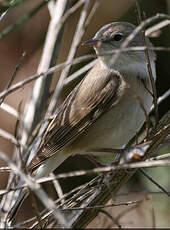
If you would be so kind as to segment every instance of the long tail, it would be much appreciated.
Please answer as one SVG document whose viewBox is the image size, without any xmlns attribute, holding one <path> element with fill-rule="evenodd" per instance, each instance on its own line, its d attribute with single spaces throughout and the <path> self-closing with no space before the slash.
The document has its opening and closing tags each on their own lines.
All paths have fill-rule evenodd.
<svg viewBox="0 0 170 230">
<path fill-rule="evenodd" d="M 28 188 L 23 188 L 25 189 L 21 190 L 20 194 L 18 199 L 11 209 L 8 215 L 8 221 L 10 224 L 14 222 L 15 220 L 15 216 L 16 218 L 17 213 L 19 210 L 19 209 L 21 206 L 24 200 L 28 197 L 29 193 L 29 192 Z"/>
<path fill-rule="evenodd" d="M 69 157 L 70 156 L 62 153 L 63 152 L 58 152 L 50 158 L 43 162 L 34 175 L 35 175 L 35 179 L 38 179 L 42 177 L 47 176 L 59 166 L 63 161 Z M 29 195 L 29 191 L 28 188 L 24 188 L 20 193 L 19 197 L 15 204 L 13 206 L 8 215 L 8 223 L 11 224 L 14 222 L 15 222 L 15 218 L 23 202 L 27 197 Z"/>
</svg>

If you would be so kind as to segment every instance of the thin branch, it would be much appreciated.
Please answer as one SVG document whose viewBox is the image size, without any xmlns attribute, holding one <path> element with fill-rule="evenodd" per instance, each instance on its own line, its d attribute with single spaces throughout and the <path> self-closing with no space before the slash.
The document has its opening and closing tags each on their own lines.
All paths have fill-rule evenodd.
<svg viewBox="0 0 170 230">
<path fill-rule="evenodd" d="M 86 56 L 82 56 L 74 59 L 73 62 L 67 63 L 65 62 L 50 68 L 46 71 L 39 74 L 32 75 L 32 76 L 27 79 L 26 79 L 15 84 L 8 89 L 3 91 L 4 92 L 0 93 L 0 99 L 5 96 L 8 95 L 13 92 L 20 88 L 21 88 L 25 85 L 41 77 L 43 77 L 49 75 L 54 72 L 63 69 L 66 65 L 70 65 L 70 64 L 74 65 L 79 63 L 90 59 L 96 57 L 96 55 L 84 55 Z"/>
<path fill-rule="evenodd" d="M 63 226 L 68 227 L 67 221 L 66 220 L 64 216 L 57 210 L 56 209 L 54 202 L 52 201 L 44 191 L 45 190 L 42 190 L 40 185 L 38 184 L 31 178 L 24 173 L 11 161 L 7 157 L 5 153 L 0 152 L 0 158 L 5 162 L 6 162 L 11 169 L 12 170 L 17 174 L 26 182 L 28 186 L 36 195 L 41 201 L 44 205 L 46 207 L 50 210 L 53 211 L 54 217 L 58 220 L 62 227 Z"/>
<path fill-rule="evenodd" d="M 10 167 L 0 167 L 0 171 L 3 172 L 10 172 L 11 171 Z"/>
<path fill-rule="evenodd" d="M 48 7 L 49 13 L 52 19 L 54 12 L 55 4 L 55 0 L 51 0 L 50 2 L 49 0 Z"/>
<path fill-rule="evenodd" d="M 19 115 L 16 109 L 9 105 L 5 103 L 3 103 L 0 105 L 0 109 L 4 110 L 5 111 L 10 114 L 16 118 L 19 118 Z"/>
<path fill-rule="evenodd" d="M 152 219 L 153 223 L 152 228 L 155 229 L 156 229 L 156 222 L 155 213 L 153 205 L 153 202 L 152 204 Z"/>
<path fill-rule="evenodd" d="M 15 137 L 11 134 L 4 130 L 0 129 L 0 136 L 7 140 L 8 140 L 13 144 L 17 146 L 20 145 L 20 144 Z"/>
<path fill-rule="evenodd" d="M 43 112 L 46 107 L 47 100 L 49 96 L 49 89 L 51 82 L 51 78 L 44 74 L 44 77 L 36 81 L 33 91 L 31 100 L 30 101 L 25 108 L 24 118 L 21 132 L 21 141 L 22 145 L 26 145 L 33 130 L 41 119 L 43 114 Z M 57 27 L 56 26 L 60 20 L 60 19 L 64 13 L 68 6 L 69 0 L 58 0 L 55 5 L 55 12 L 49 26 L 49 30 L 48 30 L 45 44 L 42 57 L 40 64 L 38 68 L 38 73 L 42 73 L 42 71 L 48 70 L 50 66 L 54 66 L 58 55 L 64 27 L 62 25 Z M 12 173 L 9 178 L 8 187 L 9 187 L 12 181 L 16 180 L 16 176 Z M 10 207 L 5 204 L 6 203 L 1 202 L 2 206 L 6 206 L 7 213 Z M 11 198 L 14 194 L 12 193 L 8 195 L 8 200 L 11 200 Z M 23 154 L 19 154 L 24 160 L 26 162 Z M 16 160 L 16 161 L 19 166 L 20 161 Z M 46 1 L 41 4 L 47 3 L 46 4 L 50 1 Z M 15 196 L 17 199 L 18 190 Z M 22 153 L 24 149 L 20 149 Z M 19 157 L 16 155 L 16 159 Z M 20 167 L 22 168 L 23 163 Z M 47 74 L 52 74 L 51 72 Z"/>
<path fill-rule="evenodd" d="M 89 206 L 101 204 L 105 204 L 110 198 L 114 196 L 119 189 L 131 178 L 136 171 L 137 170 L 131 170 L 131 173 L 127 173 L 126 171 L 122 170 L 116 171 L 118 170 L 114 171 L 110 171 L 110 172 L 107 176 L 107 184 L 103 184 L 100 188 L 100 192 L 98 191 L 94 194 L 95 195 L 88 198 L 90 199 L 86 199 L 86 206 Z M 170 110 L 161 120 L 156 128 L 153 129 L 149 136 L 149 141 L 151 141 L 151 143 L 145 154 L 144 159 L 148 158 L 150 154 L 154 152 L 154 151 L 165 138 L 166 138 L 170 131 L 170 119 Z M 89 211 L 79 211 L 74 217 L 72 222 L 72 226 L 75 227 L 85 227 L 91 220 L 95 218 L 98 213 L 97 209 L 93 211 L 91 210 L 87 210 Z M 167 133 L 166 127 L 168 127 L 169 131 Z M 108 191 L 108 184 L 110 189 Z M 112 191 L 112 193 L 109 192 Z"/>
<path fill-rule="evenodd" d="M 150 58 L 149 53 L 147 47 L 146 39 L 145 36 L 145 32 L 144 28 L 141 30 L 144 46 L 145 47 L 147 48 L 145 50 L 146 62 L 148 69 L 149 76 L 152 89 L 153 95 L 153 100 L 155 115 L 155 122 L 156 120 L 155 124 L 157 124 L 159 119 L 158 105 L 157 102 L 157 94 L 154 78 L 151 66 Z M 139 19 L 139 23 L 141 23 L 142 22 L 142 18 L 140 8 L 140 6 L 137 0 L 136 1 L 136 6 Z"/>
<path fill-rule="evenodd" d="M 21 81 L 17 83 L 12 86 L 7 90 L 4 90 L 4 91 L 0 93 L 0 99 L 5 96 L 10 94 L 15 91 L 21 88 L 25 85 L 30 83 L 35 80 L 41 77 L 47 76 L 48 75 L 52 73 L 60 70 L 64 68 L 65 66 L 70 65 L 75 65 L 84 61 L 86 61 L 93 58 L 93 59 L 96 58 L 96 55 L 85 55 L 74 59 L 72 62 L 68 63 L 64 62 L 60 64 L 50 68 L 46 71 L 39 74 L 36 74 L 31 76 L 27 79 Z M 131 47 L 129 48 L 122 48 L 121 51 L 122 52 L 130 51 L 145 50 L 145 47 Z M 151 47 L 153 48 L 148 48 L 148 49 L 160 51 L 170 51 L 170 47 Z M 103 55 L 109 55 L 114 53 L 117 54 L 120 52 L 120 49 L 118 49 L 111 52 L 104 53 Z"/>
<path fill-rule="evenodd" d="M 124 206 L 130 205 L 133 204 L 140 203 L 141 201 L 142 200 L 138 200 L 136 201 L 130 201 L 116 204 L 112 203 L 113 204 L 103 205 L 98 205 L 82 207 L 77 207 L 70 208 L 68 207 L 64 208 L 60 208 L 57 210 L 63 211 L 72 210 L 76 211 L 74 210 L 82 210 L 99 209 L 111 207 Z"/>
<path fill-rule="evenodd" d="M 119 223 L 110 213 L 105 210 L 101 209 L 100 212 L 103 213 L 108 217 L 110 218 L 108 219 L 111 219 L 113 223 L 113 224 L 117 225 L 118 228 L 121 229 L 121 225 Z"/>
<path fill-rule="evenodd" d="M 170 153 L 166 153 L 168 154 L 165 154 L 158 156 L 150 158 L 151 160 L 155 160 L 169 158 L 170 157 Z"/>
<path fill-rule="evenodd" d="M 42 118 L 43 114 L 43 112 L 46 108 L 47 104 L 47 101 L 49 97 L 49 94 L 51 82 L 51 77 L 48 77 L 48 75 L 44 75 L 44 77 L 39 79 L 35 82 L 30 101 L 25 108 L 23 125 L 22 136 L 21 142 L 24 144 L 28 141 L 28 138 L 37 124 Z M 67 8 L 68 2 L 68 0 L 58 0 L 55 5 L 54 12 L 53 16 L 49 24 L 49 28 L 48 29 L 41 59 L 38 68 L 37 73 L 41 73 L 48 70 L 50 67 L 54 66 L 58 56 L 64 27 L 63 28 L 61 23 L 59 26 L 57 26 L 64 12 Z M 51 74 L 53 73 L 49 73 L 47 74 Z"/>
<path fill-rule="evenodd" d="M 63 205 L 64 201 L 65 201 L 63 197 L 64 195 L 62 189 L 58 180 L 57 179 L 53 179 L 55 180 L 52 180 L 54 187 L 57 193 L 62 205 Z M 54 173 L 49 174 L 53 177 L 55 177 Z"/>
<path fill-rule="evenodd" d="M 80 41 L 81 35 L 82 34 L 83 36 L 83 31 L 82 27 L 84 23 L 87 13 L 88 8 L 90 1 L 91 0 L 89 0 L 85 2 L 84 7 L 81 14 L 78 24 L 76 32 L 73 40 L 71 49 L 69 53 L 68 58 L 66 62 L 67 66 L 62 72 L 59 80 L 52 97 L 46 113 L 45 118 L 44 124 L 41 127 L 39 133 L 39 138 L 36 139 L 36 143 L 31 151 L 31 153 L 29 154 L 31 157 L 35 154 L 38 147 L 41 139 L 44 134 L 44 133 L 48 126 L 49 122 L 49 117 L 51 117 L 53 111 L 56 106 L 58 99 L 64 84 L 64 80 L 67 76 L 67 74 L 70 68 L 70 66 L 69 62 L 72 63 L 78 45 Z"/>
<path fill-rule="evenodd" d="M 81 75 L 88 71 L 90 69 L 96 64 L 97 60 L 94 60 L 92 61 L 75 72 L 71 75 L 65 79 L 64 84 L 64 86 L 69 84 L 76 79 Z"/>
<path fill-rule="evenodd" d="M 98 7 L 100 6 L 101 0 L 95 0 L 95 2 L 92 8 L 92 9 L 89 14 L 84 25 L 84 32 L 86 30 L 92 19 Z"/>
<path fill-rule="evenodd" d="M 46 0 L 46 1 L 41 2 L 39 5 L 30 12 L 29 13 L 24 15 L 23 17 L 18 20 L 13 24 L 4 29 L 0 34 L 0 39 L 4 38 L 6 36 L 10 33 L 14 31 L 19 28 L 19 26 L 23 24 L 28 22 L 30 19 L 31 18 L 37 13 L 38 13 L 40 9 L 46 5 L 50 0 Z"/>
<path fill-rule="evenodd" d="M 17 65 L 16 65 L 13 73 L 7 85 L 6 89 L 9 89 L 13 82 L 15 78 L 17 73 L 21 66 L 23 62 L 23 60 L 25 56 L 25 52 L 23 52 L 22 55 L 19 60 Z M 0 104 L 1 105 L 5 98 L 5 95 L 2 99 L 1 97 Z"/>
<path fill-rule="evenodd" d="M 163 194 L 166 194 L 169 198 L 170 194 L 169 192 L 168 192 L 158 183 L 149 175 L 144 171 L 146 170 L 143 170 L 142 168 L 138 170 L 140 170 L 140 173 L 141 171 L 143 175 L 144 175 L 154 184 L 161 190 L 165 193 Z"/>
<path fill-rule="evenodd" d="M 159 105 L 166 99 L 170 96 L 170 89 L 166 91 L 163 95 L 158 98 L 158 105 Z M 152 106 L 150 110 L 150 114 L 154 109 L 154 106 Z"/>
<path fill-rule="evenodd" d="M 62 23 L 67 20 L 69 16 L 75 12 L 75 11 L 81 7 L 86 0 L 80 0 L 76 3 L 68 10 L 67 11 L 62 17 L 60 21 L 60 23 Z"/>
<path fill-rule="evenodd" d="M 84 31 L 83 29 L 83 25 L 85 21 L 87 14 L 88 7 L 90 2 L 91 1 L 87 0 L 84 5 L 84 7 L 81 14 L 77 27 L 73 40 L 71 48 L 69 52 L 68 57 L 66 63 L 68 64 L 64 70 L 62 72 L 59 80 L 52 97 L 47 113 L 47 116 L 51 115 L 52 112 L 55 107 L 56 103 L 58 99 L 62 89 L 64 85 L 64 81 L 66 78 L 69 72 L 71 66 L 67 63 L 69 63 L 73 62 L 74 56 L 76 52 L 78 45 L 80 42 Z"/>
<path fill-rule="evenodd" d="M 139 203 L 125 210 L 116 217 L 116 219 L 117 221 L 125 215 L 131 211 L 135 209 L 139 206 L 142 201 L 142 199 Z"/>
<path fill-rule="evenodd" d="M 43 227 L 42 220 L 41 222 L 41 217 L 38 210 L 37 201 L 36 201 L 34 193 L 30 190 L 31 200 L 32 200 L 31 204 L 36 217 L 38 224 L 39 224 L 39 228 L 42 229 Z"/>
<path fill-rule="evenodd" d="M 118 193 L 117 192 L 116 196 L 125 196 L 135 194 L 141 194 L 146 195 L 150 194 L 157 195 L 164 194 L 164 192 L 162 191 L 157 191 L 143 190 L 137 190 L 135 191 L 124 192 Z M 169 194 L 170 192 L 170 191 L 168 192 Z"/>
<path fill-rule="evenodd" d="M 161 22 L 156 25 L 153 26 L 149 28 L 145 31 L 145 35 L 148 36 L 153 34 L 151 33 L 153 33 L 170 24 L 170 20 L 165 20 Z"/>
<path fill-rule="evenodd" d="M 163 130 L 159 131 L 161 132 L 157 134 L 155 140 L 154 138 L 155 142 L 154 144 L 153 142 L 153 147 L 152 149 L 152 145 L 151 143 L 151 147 L 150 151 L 154 149 L 155 145 L 158 145 L 160 142 L 161 144 L 161 142 L 165 137 L 166 136 L 166 132 L 168 132 L 169 132 L 169 128 L 168 127 L 164 127 L 164 130 Z M 105 199 L 105 197 L 107 195 L 108 195 L 109 198 L 110 195 L 111 194 L 106 194 L 105 193 L 104 198 L 101 199 Z M 160 140 L 158 142 L 158 136 Z M 117 172 L 118 174 L 118 171 L 115 171 L 115 174 Z M 116 170 L 119 168 L 115 168 Z M 120 174 L 122 173 L 120 172 L 119 172 Z M 164 131 L 165 131 L 165 133 L 163 132 Z M 95 197 L 94 195 L 93 197 Z"/>
</svg>

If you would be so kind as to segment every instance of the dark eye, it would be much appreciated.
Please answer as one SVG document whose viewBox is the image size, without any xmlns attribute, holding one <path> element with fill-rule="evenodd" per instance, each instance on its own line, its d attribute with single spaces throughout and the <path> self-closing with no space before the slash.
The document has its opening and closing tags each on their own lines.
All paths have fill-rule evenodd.
<svg viewBox="0 0 170 230">
<path fill-rule="evenodd" d="M 113 39 L 116 41 L 120 41 L 122 39 L 123 35 L 121 34 L 116 34 Z"/>
</svg>

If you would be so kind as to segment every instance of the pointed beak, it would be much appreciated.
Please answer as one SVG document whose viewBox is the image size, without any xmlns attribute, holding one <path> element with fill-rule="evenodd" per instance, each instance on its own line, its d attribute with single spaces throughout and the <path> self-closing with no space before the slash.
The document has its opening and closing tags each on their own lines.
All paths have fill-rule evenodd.
<svg viewBox="0 0 170 230">
<path fill-rule="evenodd" d="M 97 39 L 91 39 L 89 40 L 88 40 L 82 43 L 82 45 L 87 45 L 99 47 L 99 46 L 101 43 L 102 42 Z"/>
</svg>

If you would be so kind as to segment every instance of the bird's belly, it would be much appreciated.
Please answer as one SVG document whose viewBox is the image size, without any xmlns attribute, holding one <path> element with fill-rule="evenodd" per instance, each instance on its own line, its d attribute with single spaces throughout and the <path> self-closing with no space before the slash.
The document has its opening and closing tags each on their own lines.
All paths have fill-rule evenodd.
<svg viewBox="0 0 170 230">
<path fill-rule="evenodd" d="M 137 99 L 133 95 L 128 97 L 123 97 L 117 105 L 113 106 L 113 108 L 102 116 L 81 135 L 69 146 L 69 152 L 71 147 L 73 155 L 77 153 L 82 154 L 92 149 L 101 148 L 121 148 L 128 143 L 128 142 L 136 133 L 141 127 L 145 121 L 145 117 L 144 112 L 141 107 Z M 148 113 L 153 100 L 150 96 L 142 95 L 142 102 Z"/>
</svg>

